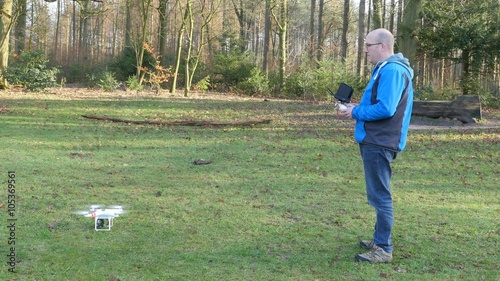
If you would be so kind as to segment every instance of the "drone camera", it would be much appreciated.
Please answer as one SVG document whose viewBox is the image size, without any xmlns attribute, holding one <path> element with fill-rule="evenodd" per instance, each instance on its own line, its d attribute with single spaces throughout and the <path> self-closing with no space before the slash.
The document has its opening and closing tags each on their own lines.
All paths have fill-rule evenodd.
<svg viewBox="0 0 500 281">
<path fill-rule="evenodd" d="M 83 215 L 86 217 L 93 218 L 94 220 L 94 229 L 97 231 L 110 231 L 113 225 L 113 220 L 121 214 L 128 212 L 123 210 L 122 206 L 118 205 L 113 205 L 106 208 L 100 205 L 89 205 L 89 211 L 81 210 L 83 211 L 77 211 L 73 213 Z"/>
</svg>

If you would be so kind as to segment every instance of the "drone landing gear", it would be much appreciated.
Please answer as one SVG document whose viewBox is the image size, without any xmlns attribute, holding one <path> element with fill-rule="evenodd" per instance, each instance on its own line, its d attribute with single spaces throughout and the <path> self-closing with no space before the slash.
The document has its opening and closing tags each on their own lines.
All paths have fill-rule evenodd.
<svg viewBox="0 0 500 281">
<path fill-rule="evenodd" d="M 110 231 L 112 226 L 113 226 L 113 217 L 106 216 L 104 217 L 96 216 L 95 219 L 95 230 L 98 231 Z"/>
</svg>

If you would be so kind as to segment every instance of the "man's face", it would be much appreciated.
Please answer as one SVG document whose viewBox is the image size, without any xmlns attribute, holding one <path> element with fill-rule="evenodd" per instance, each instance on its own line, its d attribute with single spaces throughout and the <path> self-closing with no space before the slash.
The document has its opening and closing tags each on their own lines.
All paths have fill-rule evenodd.
<svg viewBox="0 0 500 281">
<path fill-rule="evenodd" d="M 377 42 L 375 36 L 374 37 L 372 33 L 370 33 L 366 36 L 365 43 L 365 52 L 368 56 L 368 60 L 374 65 L 378 63 L 381 59 L 380 51 L 382 47 L 383 47 L 381 42 Z"/>
</svg>

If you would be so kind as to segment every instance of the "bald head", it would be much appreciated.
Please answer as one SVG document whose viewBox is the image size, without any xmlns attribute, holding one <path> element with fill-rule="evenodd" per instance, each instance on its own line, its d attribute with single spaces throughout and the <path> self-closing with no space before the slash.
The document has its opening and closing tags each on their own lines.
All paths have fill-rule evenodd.
<svg viewBox="0 0 500 281">
<path fill-rule="evenodd" d="M 367 53 L 370 63 L 374 64 L 374 65 L 381 61 L 383 61 L 395 54 L 394 53 L 394 37 L 391 32 L 385 29 L 381 28 L 372 31 L 367 34 L 365 41 L 365 53 Z"/>
<path fill-rule="evenodd" d="M 382 28 L 379 28 L 369 33 L 369 35 L 372 34 L 375 41 L 386 44 L 387 50 L 387 51 L 393 54 L 394 50 L 394 37 L 391 32 L 386 29 Z"/>
</svg>

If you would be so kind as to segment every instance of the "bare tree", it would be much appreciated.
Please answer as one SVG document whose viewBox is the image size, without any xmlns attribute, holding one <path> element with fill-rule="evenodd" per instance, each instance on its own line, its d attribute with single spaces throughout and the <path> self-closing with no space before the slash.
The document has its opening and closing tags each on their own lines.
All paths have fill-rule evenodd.
<svg viewBox="0 0 500 281">
<path fill-rule="evenodd" d="M 395 0 L 391 0 L 390 7 L 390 12 L 389 25 L 388 30 L 392 32 L 390 33 L 394 33 L 395 14 L 395 6 L 396 8 Z"/>
<path fill-rule="evenodd" d="M 176 90 L 177 84 L 178 75 L 181 61 L 182 51 L 182 43 L 186 29 L 187 22 L 189 19 L 189 14 L 190 12 L 187 7 L 184 10 L 184 15 L 182 19 L 180 28 L 179 28 L 177 36 L 176 51 L 176 56 L 174 68 L 173 77 L 170 90 L 171 93 L 174 94 Z M 191 0 L 186 0 L 186 6 L 190 6 Z M 181 5 L 178 1 L 178 5 L 180 9 L 181 11 L 182 9 Z"/>
<path fill-rule="evenodd" d="M 402 28 L 400 34 L 398 34 L 397 41 L 398 50 L 404 53 L 409 60 L 412 65 L 415 63 L 415 59 L 417 47 L 416 41 L 412 33 L 413 27 L 418 24 L 419 15 L 421 8 L 421 0 L 406 0 L 406 6 L 403 11 L 403 19 L 402 26 L 405 28 Z"/>
<path fill-rule="evenodd" d="M 325 4 L 324 0 L 319 0 L 318 19 L 317 44 L 316 53 L 316 57 L 317 61 L 322 61 L 323 57 L 324 41 L 324 32 L 325 34 L 324 27 L 324 20 L 323 22 L 324 14 L 324 8 Z"/>
<path fill-rule="evenodd" d="M 350 5 L 350 0 L 344 0 L 343 25 L 342 31 L 341 48 L 341 57 L 343 62 L 345 62 L 347 55 L 348 44 L 347 37 L 349 25 L 349 12 L 350 8 L 349 3 Z"/>
<path fill-rule="evenodd" d="M 200 61 L 202 55 L 202 51 L 207 42 L 213 40 L 210 38 L 206 38 L 205 32 L 217 13 L 222 1 L 218 0 L 200 0 L 199 12 L 197 15 L 201 21 L 198 34 L 199 34 L 197 46 L 194 45 L 194 41 L 193 34 L 194 30 L 193 17 L 193 12 L 190 13 L 190 18 L 188 42 L 189 45 L 187 49 L 186 61 L 186 78 L 184 94 L 186 97 L 191 88 L 194 76 Z"/>
<path fill-rule="evenodd" d="M 288 0 L 280 0 L 271 10 L 274 19 L 278 27 L 279 49 L 279 91 L 281 92 L 284 87 L 284 82 L 286 70 L 287 46 L 287 37 L 288 15 L 287 17 L 288 9 Z M 274 14 L 275 9 L 279 9 L 279 15 Z"/>
<path fill-rule="evenodd" d="M 357 72 L 358 76 L 364 75 L 363 68 L 365 55 L 364 50 L 365 25 L 365 8 L 366 4 L 365 0 L 360 0 L 359 4 L 358 29 L 358 38 L 357 42 L 358 46 L 357 49 Z"/>
<path fill-rule="evenodd" d="M 270 40 L 271 26 L 271 0 L 265 0 L 265 13 L 264 38 L 264 42 L 263 53 L 262 72 L 266 73 L 267 75 L 268 66 L 268 62 L 270 49 L 270 45 L 271 39 Z"/>
<path fill-rule="evenodd" d="M 25 49 L 26 31 L 26 27 L 27 27 L 26 23 L 27 19 L 26 14 L 26 10 L 27 0 L 17 0 L 16 2 L 18 10 L 19 10 L 19 15 L 16 21 L 15 32 L 15 53 L 19 53 Z"/>
<path fill-rule="evenodd" d="M 168 15 L 169 10 L 168 12 L 169 5 L 168 7 L 169 0 L 159 0 L 158 12 L 159 16 L 159 35 L 158 33 L 159 41 L 159 52 L 162 57 L 165 57 L 167 54 L 167 39 Z"/>
<path fill-rule="evenodd" d="M 373 22 L 373 29 L 382 28 L 383 26 L 382 7 L 382 0 L 372 0 L 373 10 L 372 8 L 373 14 L 372 13 Z"/>
<path fill-rule="evenodd" d="M 313 63 L 314 65 L 315 47 L 316 49 L 315 42 L 315 25 L 316 17 L 315 19 L 316 4 L 316 0 L 311 0 L 310 9 L 310 15 L 309 32 L 309 36 L 308 41 L 309 39 L 309 50 L 308 55 L 312 65 Z"/>
</svg>

